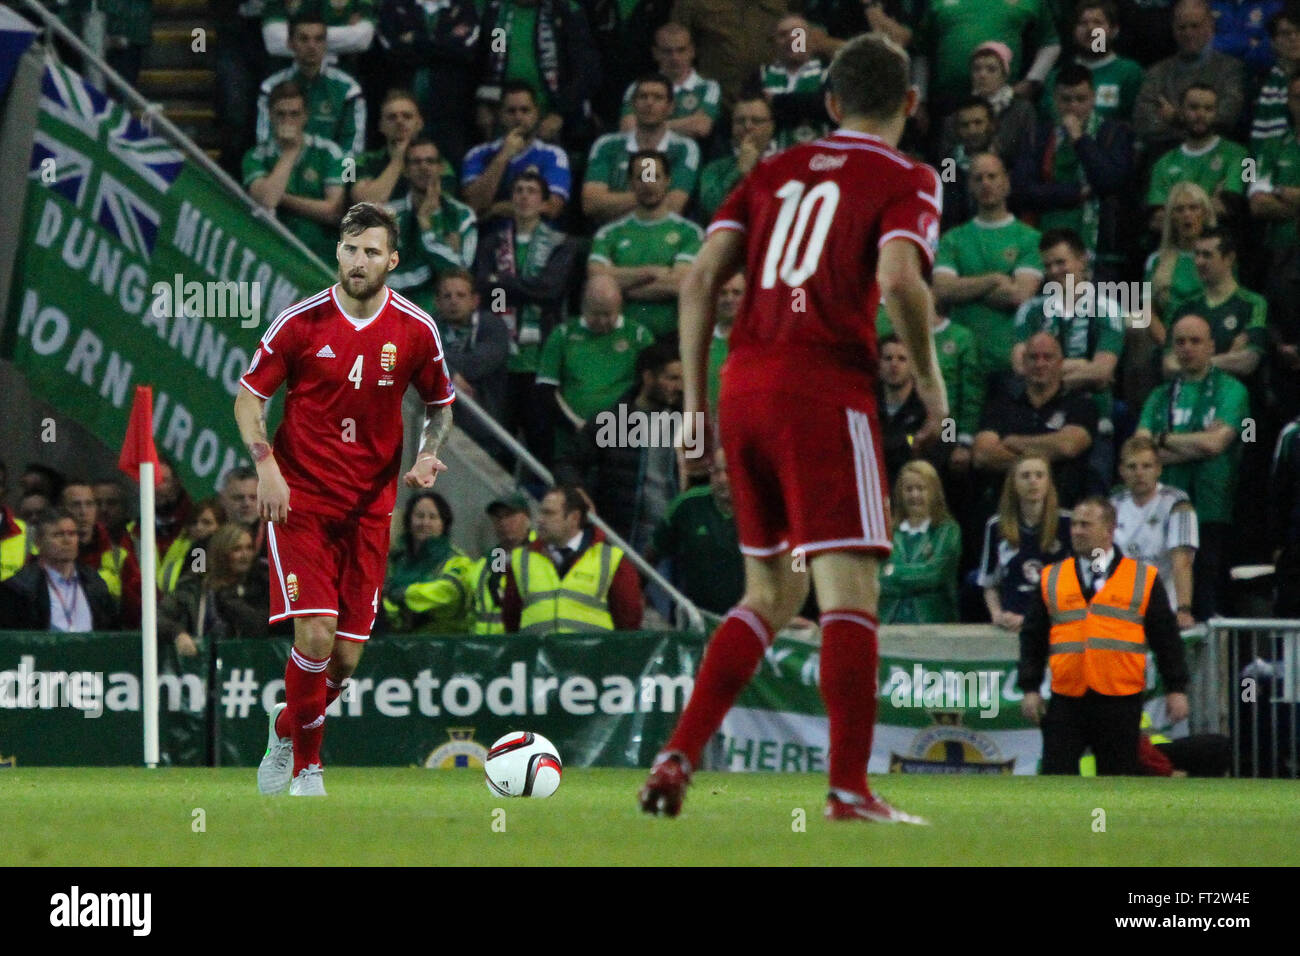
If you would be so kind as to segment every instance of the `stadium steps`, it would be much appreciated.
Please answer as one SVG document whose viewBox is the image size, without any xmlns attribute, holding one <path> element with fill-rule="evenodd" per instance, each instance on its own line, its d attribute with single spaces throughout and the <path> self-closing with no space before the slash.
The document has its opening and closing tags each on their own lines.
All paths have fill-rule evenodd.
<svg viewBox="0 0 1300 956">
<path fill-rule="evenodd" d="M 219 151 L 220 144 L 213 101 L 217 78 L 213 69 L 216 37 L 208 10 L 208 0 L 154 0 L 152 44 L 147 50 L 137 85 L 141 93 L 152 102 L 161 103 L 164 115 L 210 156 Z M 197 52 L 193 49 L 195 28 L 205 29 L 203 52 Z"/>
</svg>

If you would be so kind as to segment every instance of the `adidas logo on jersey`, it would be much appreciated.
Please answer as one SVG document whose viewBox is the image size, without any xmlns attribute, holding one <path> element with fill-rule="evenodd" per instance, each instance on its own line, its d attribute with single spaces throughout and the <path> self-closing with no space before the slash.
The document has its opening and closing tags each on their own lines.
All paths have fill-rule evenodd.
<svg viewBox="0 0 1300 956">
<path fill-rule="evenodd" d="M 330 346 L 327 344 L 316 353 L 316 357 L 323 358 L 334 358 L 336 357 Z"/>
</svg>

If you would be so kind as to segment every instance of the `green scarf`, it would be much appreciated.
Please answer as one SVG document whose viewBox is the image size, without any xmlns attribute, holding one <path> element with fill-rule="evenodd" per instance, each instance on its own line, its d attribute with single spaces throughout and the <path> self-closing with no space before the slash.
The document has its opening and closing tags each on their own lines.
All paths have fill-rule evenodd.
<svg viewBox="0 0 1300 956">
<path fill-rule="evenodd" d="M 454 554 L 454 548 L 449 538 L 444 535 L 426 540 L 409 557 L 405 537 L 399 547 L 390 554 L 388 573 L 384 588 L 386 594 L 403 594 L 410 585 L 419 581 L 432 580 L 446 561 Z"/>
</svg>

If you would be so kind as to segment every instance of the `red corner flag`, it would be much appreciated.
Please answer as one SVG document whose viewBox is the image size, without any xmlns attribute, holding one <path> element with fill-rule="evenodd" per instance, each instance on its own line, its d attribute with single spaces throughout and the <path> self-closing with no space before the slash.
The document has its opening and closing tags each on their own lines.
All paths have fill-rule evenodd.
<svg viewBox="0 0 1300 956">
<path fill-rule="evenodd" d="M 117 467 L 138 482 L 140 464 L 146 461 L 158 466 L 159 460 L 152 433 L 152 388 L 146 385 L 136 387 L 130 414 L 128 427 Z M 155 488 L 161 481 L 161 477 L 155 466 Z"/>
</svg>

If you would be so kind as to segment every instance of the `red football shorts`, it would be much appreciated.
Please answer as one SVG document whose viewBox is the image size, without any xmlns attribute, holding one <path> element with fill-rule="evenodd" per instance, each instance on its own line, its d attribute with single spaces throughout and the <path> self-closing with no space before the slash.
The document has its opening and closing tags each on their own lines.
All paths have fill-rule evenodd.
<svg viewBox="0 0 1300 956">
<path fill-rule="evenodd" d="M 386 573 L 390 533 L 389 519 L 372 517 L 334 519 L 290 510 L 286 522 L 267 524 L 271 603 L 270 624 L 292 617 L 319 615 L 337 615 L 336 637 L 354 641 L 367 641 L 377 615 L 380 590 Z"/>
<path fill-rule="evenodd" d="M 729 477 L 741 551 L 751 557 L 768 557 L 798 548 L 806 555 L 838 550 L 866 551 L 888 556 L 891 550 L 887 480 L 875 407 L 848 408 L 841 402 L 785 393 L 776 389 L 728 391 L 724 382 L 719 404 L 719 427 Z"/>
</svg>

